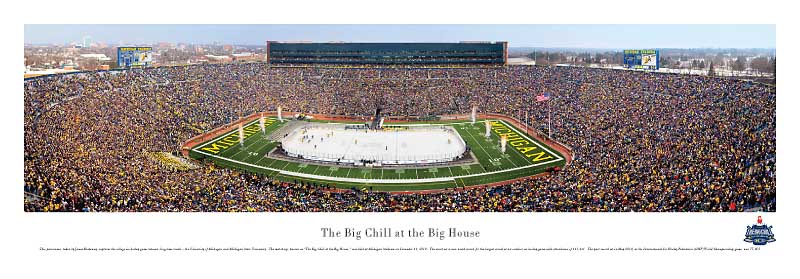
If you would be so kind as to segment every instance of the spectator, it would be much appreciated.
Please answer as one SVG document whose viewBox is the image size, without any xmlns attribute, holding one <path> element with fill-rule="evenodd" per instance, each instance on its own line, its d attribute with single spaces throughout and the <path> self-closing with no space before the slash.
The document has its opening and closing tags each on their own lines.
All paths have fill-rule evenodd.
<svg viewBox="0 0 800 279">
<path fill-rule="evenodd" d="M 515 66 L 476 68 L 447 68 L 375 67 L 359 68 L 268 67 L 264 64 L 252 63 L 135 69 L 117 72 L 94 72 L 36 78 L 25 81 L 25 211 L 649 211 L 741 211 L 755 207 L 775 212 L 775 88 L 733 80 L 681 75 L 584 68 Z M 431 194 L 396 195 L 369 191 L 322 191 L 332 186 L 289 183 L 212 166 L 186 171 L 169 170 L 147 158 L 146 152 L 177 151 L 182 141 L 256 111 L 275 110 L 278 104 L 286 111 L 347 115 L 369 115 L 380 103 L 388 116 L 418 116 L 465 113 L 475 104 L 483 111 L 517 115 L 530 111 L 534 127 L 546 131 L 547 111 L 533 101 L 543 91 L 551 93 L 553 139 L 572 145 L 576 156 L 570 165 L 545 178 L 527 179 L 495 188 L 460 189 Z"/>
</svg>

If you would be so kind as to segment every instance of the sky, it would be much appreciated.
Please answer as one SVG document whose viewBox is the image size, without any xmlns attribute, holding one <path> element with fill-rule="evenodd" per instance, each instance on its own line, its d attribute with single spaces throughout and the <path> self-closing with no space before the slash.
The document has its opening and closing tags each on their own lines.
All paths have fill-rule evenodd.
<svg viewBox="0 0 800 279">
<path fill-rule="evenodd" d="M 81 42 L 84 36 L 91 36 L 94 41 L 115 44 L 154 43 L 158 42 L 206 44 L 217 42 L 225 44 L 250 45 L 262 45 L 268 40 L 279 41 L 295 41 L 299 40 L 318 42 L 338 41 L 355 42 L 447 42 L 470 41 L 508 41 L 510 47 L 575 48 L 609 48 L 613 49 L 634 48 L 776 48 L 776 25 L 637 25 L 633 24 L 615 25 L 602 24 L 560 25 L 381 25 L 374 24 L 354 25 L 139 25 L 38 25 L 26 24 L 24 28 L 25 44 L 41 44 Z"/>
</svg>

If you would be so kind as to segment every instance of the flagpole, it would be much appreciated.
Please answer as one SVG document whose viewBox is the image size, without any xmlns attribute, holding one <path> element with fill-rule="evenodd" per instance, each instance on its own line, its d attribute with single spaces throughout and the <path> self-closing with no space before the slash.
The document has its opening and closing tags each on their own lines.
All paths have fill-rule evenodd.
<svg viewBox="0 0 800 279">
<path fill-rule="evenodd" d="M 526 134 L 530 134 L 529 128 L 530 122 L 529 110 L 526 110 L 526 116 L 525 125 L 526 131 L 525 129 Z"/>
<path fill-rule="evenodd" d="M 548 136 L 549 140 L 552 140 L 552 136 L 551 121 L 551 111 L 549 99 L 547 100 L 548 106 L 548 130 L 549 134 Z"/>
</svg>

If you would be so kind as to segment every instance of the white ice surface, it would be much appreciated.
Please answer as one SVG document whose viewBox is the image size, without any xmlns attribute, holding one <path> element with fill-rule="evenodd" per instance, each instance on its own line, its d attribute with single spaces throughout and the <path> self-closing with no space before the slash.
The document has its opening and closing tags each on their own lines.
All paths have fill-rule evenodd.
<svg viewBox="0 0 800 279">
<path fill-rule="evenodd" d="M 433 126 L 411 127 L 407 130 L 386 130 L 382 131 L 364 130 L 345 130 L 342 124 L 314 124 L 293 130 L 282 141 L 283 148 L 290 154 L 302 155 L 306 158 L 326 161 L 357 162 L 361 160 L 379 161 L 385 164 L 402 164 L 426 162 L 440 162 L 451 161 L 465 151 L 466 145 L 457 132 L 449 126 Z"/>
</svg>

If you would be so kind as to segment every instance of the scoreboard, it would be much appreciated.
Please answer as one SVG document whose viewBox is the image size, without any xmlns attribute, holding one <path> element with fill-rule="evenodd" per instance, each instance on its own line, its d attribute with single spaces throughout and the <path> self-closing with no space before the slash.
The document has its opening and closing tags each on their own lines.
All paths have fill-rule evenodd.
<svg viewBox="0 0 800 279">
<path fill-rule="evenodd" d="M 627 68 L 634 69 L 654 70 L 658 70 L 660 66 L 659 58 L 660 58 L 658 50 L 624 50 L 623 61 L 623 66 Z"/>
<path fill-rule="evenodd" d="M 150 66 L 152 63 L 152 47 L 118 47 L 117 58 L 118 66 L 125 68 L 139 66 Z"/>
</svg>

